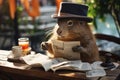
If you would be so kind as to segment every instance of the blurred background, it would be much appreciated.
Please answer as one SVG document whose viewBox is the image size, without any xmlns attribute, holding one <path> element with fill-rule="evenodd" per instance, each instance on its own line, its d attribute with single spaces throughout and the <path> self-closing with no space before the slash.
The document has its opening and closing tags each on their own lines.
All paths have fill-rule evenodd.
<svg viewBox="0 0 120 80">
<path fill-rule="evenodd" d="M 88 16 L 93 18 L 93 22 L 89 23 L 90 27 L 93 32 L 93 34 L 97 34 L 97 33 L 110 35 L 114 36 L 118 38 L 120 37 L 120 0 L 0 0 L 0 49 L 7 50 L 11 50 L 11 47 L 18 44 L 18 38 L 23 37 L 28 37 L 30 40 L 30 44 L 32 48 L 33 51 L 38 52 L 43 52 L 40 47 L 40 43 L 47 40 L 49 36 L 49 34 L 52 30 L 54 27 L 56 23 L 56 19 L 52 19 L 51 16 L 53 14 L 58 12 L 60 2 L 71 2 L 80 4 L 84 4 L 89 6 Z M 104 50 L 111 51 L 117 54 L 120 54 L 120 47 L 118 44 L 111 42 L 97 40 L 97 44 L 99 48 Z"/>
</svg>

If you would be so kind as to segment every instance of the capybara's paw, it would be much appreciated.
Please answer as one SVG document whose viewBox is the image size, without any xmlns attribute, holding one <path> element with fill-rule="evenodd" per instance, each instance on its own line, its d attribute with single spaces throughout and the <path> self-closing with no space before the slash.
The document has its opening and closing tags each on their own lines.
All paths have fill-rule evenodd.
<svg viewBox="0 0 120 80">
<path fill-rule="evenodd" d="M 47 42 L 42 42 L 41 44 L 41 48 L 44 50 L 48 50 L 48 46 L 49 47 Z"/>
<path fill-rule="evenodd" d="M 72 48 L 73 52 L 81 52 L 82 48 L 81 46 L 76 46 Z"/>
</svg>

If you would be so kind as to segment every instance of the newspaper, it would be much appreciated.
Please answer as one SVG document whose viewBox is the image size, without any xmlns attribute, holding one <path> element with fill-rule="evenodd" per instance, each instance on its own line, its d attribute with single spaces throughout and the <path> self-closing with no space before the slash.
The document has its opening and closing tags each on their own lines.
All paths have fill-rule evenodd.
<svg viewBox="0 0 120 80">
<path fill-rule="evenodd" d="M 89 77 L 94 77 L 105 76 L 106 74 L 105 70 L 103 69 L 94 69 L 96 70 L 91 70 L 86 72 L 86 76 Z"/>
<path fill-rule="evenodd" d="M 62 58 L 49 59 L 49 57 L 43 54 L 38 53 L 38 54 L 27 55 L 23 57 L 21 57 L 21 58 L 24 62 L 30 66 L 28 68 L 34 67 L 38 67 L 42 66 L 45 70 L 46 71 L 50 70 L 51 66 L 54 64 L 56 64 L 67 60 Z"/>
<path fill-rule="evenodd" d="M 65 41 L 55 40 L 51 40 L 52 42 L 52 46 L 55 57 L 61 57 L 72 60 L 79 59 L 80 59 L 80 53 L 78 52 L 74 52 L 73 53 L 72 48 L 76 46 L 80 46 L 80 41 Z"/>
<path fill-rule="evenodd" d="M 92 70 L 92 69 L 89 63 L 83 63 L 79 60 L 74 60 L 76 61 L 65 61 L 51 66 L 51 69 L 54 71 L 62 69 L 72 70 L 79 71 L 87 71 Z"/>
<path fill-rule="evenodd" d="M 43 54 L 37 53 L 39 54 L 29 55 L 22 57 L 21 58 L 25 63 L 33 67 L 35 67 L 33 66 L 38 64 L 38 66 L 42 66 L 45 70 L 46 71 L 50 70 L 50 69 L 54 71 L 58 70 L 59 69 L 65 69 L 74 70 L 87 71 L 92 69 L 90 64 L 86 62 L 86 63 L 81 62 L 81 60 L 75 60 L 71 61 L 63 58 L 57 58 L 51 59 L 47 56 Z"/>
<path fill-rule="evenodd" d="M 83 71 L 85 72 L 87 77 L 103 76 L 107 75 L 106 74 L 105 70 L 99 65 L 103 62 L 99 61 L 97 61 L 91 64 L 87 62 L 83 62 L 80 60 L 68 60 L 61 58 L 57 58 L 51 59 L 45 55 L 43 54 L 38 53 L 38 54 L 27 55 L 27 56 L 22 57 L 22 59 L 23 59 L 25 63 L 29 65 L 29 68 L 34 67 L 36 67 L 37 64 L 37 67 L 43 67 L 45 71 L 47 71 L 51 70 L 55 72 L 55 71 L 60 70 L 68 70 Z"/>
<path fill-rule="evenodd" d="M 11 51 L 7 50 L 0 50 L 0 61 L 7 61 L 8 57 L 11 53 Z"/>
</svg>

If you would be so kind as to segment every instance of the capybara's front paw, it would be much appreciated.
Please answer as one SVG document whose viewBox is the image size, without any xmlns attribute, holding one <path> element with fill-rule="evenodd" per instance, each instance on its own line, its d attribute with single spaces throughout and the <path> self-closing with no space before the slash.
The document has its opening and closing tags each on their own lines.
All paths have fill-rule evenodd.
<svg viewBox="0 0 120 80">
<path fill-rule="evenodd" d="M 82 47 L 80 46 L 76 46 L 72 48 L 73 52 L 81 52 L 82 51 Z"/>
<path fill-rule="evenodd" d="M 48 50 L 49 45 L 48 47 L 49 44 L 46 42 L 42 42 L 41 44 L 41 48 L 44 50 Z"/>
</svg>

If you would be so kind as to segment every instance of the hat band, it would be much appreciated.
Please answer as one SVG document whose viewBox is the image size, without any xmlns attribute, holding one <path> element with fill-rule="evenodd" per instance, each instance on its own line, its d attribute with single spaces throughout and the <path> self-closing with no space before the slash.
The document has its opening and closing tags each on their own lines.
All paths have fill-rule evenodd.
<svg viewBox="0 0 120 80">
<path fill-rule="evenodd" d="M 75 14 L 63 13 L 58 13 L 58 16 L 64 16 L 68 17 L 66 16 L 71 17 L 79 17 L 77 16 L 82 17 L 86 17 L 86 16 L 74 15 Z"/>
</svg>

